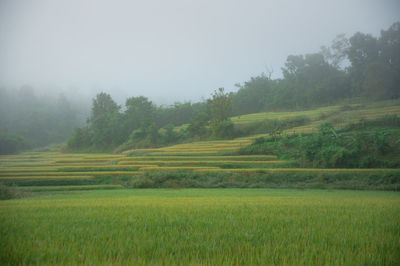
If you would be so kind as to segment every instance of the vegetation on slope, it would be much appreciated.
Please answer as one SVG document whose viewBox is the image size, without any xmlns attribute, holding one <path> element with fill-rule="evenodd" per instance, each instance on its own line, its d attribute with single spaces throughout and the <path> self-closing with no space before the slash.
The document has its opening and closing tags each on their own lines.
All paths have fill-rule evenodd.
<svg viewBox="0 0 400 266">
<path fill-rule="evenodd" d="M 357 123 L 350 124 L 346 127 L 340 130 L 335 130 L 331 124 L 327 123 L 321 124 L 318 133 L 305 134 L 299 133 L 279 135 L 275 134 L 267 138 L 257 138 L 254 143 L 240 150 L 238 154 L 273 154 L 283 158 L 296 159 L 300 167 L 335 168 L 396 168 L 400 167 L 400 118 L 396 115 L 388 115 L 374 120 L 362 120 Z"/>
<path fill-rule="evenodd" d="M 288 56 L 283 72 L 283 78 L 275 80 L 264 74 L 244 83 L 237 93 L 229 94 L 224 92 L 222 88 L 215 92 L 210 99 L 196 105 L 184 104 L 177 104 L 169 108 L 160 108 L 144 97 L 132 97 L 126 100 L 125 111 L 121 112 L 119 107 L 108 94 L 100 93 L 93 101 L 92 111 L 86 128 L 77 129 L 68 142 L 68 150 L 73 151 L 113 151 L 121 151 L 131 148 L 157 147 L 195 140 L 215 138 L 220 139 L 256 134 L 268 128 L 271 124 L 281 122 L 273 120 L 255 124 L 235 126 L 229 118 L 230 114 L 240 115 L 270 110 L 298 110 L 311 108 L 317 106 L 323 106 L 363 99 L 371 101 L 399 98 L 400 94 L 399 84 L 400 70 L 399 48 L 400 36 L 400 22 L 394 24 L 377 38 L 367 34 L 357 33 L 348 39 L 343 37 L 335 40 L 330 47 L 313 54 Z M 281 127 L 289 128 L 296 124 L 300 126 L 309 122 L 302 117 L 288 119 L 289 126 L 281 125 Z M 177 131 L 174 127 L 185 123 L 189 125 Z M 343 60 L 348 60 L 350 66 L 343 68 Z"/>
</svg>

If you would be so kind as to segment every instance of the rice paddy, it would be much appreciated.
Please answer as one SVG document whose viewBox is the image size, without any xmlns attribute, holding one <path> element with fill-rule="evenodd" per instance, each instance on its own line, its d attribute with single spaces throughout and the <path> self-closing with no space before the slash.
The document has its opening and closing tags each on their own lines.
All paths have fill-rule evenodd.
<svg viewBox="0 0 400 266">
<path fill-rule="evenodd" d="M 351 173 L 364 173 L 395 172 L 400 174 L 400 169 L 337 169 L 293 168 L 291 162 L 287 160 L 277 160 L 277 157 L 272 155 L 246 155 L 236 156 L 200 155 L 202 154 L 189 155 L 185 149 L 189 145 L 180 145 L 174 149 L 180 149 L 181 152 L 187 154 L 177 156 L 175 153 L 167 153 L 163 155 L 152 155 L 136 156 L 96 154 L 91 155 L 85 154 L 37 153 L 22 154 L 21 157 L 15 156 L 1 156 L 0 165 L 0 181 L 5 181 L 58 179 L 62 180 L 73 179 L 92 179 L 96 177 L 109 176 L 132 176 L 139 175 L 147 171 L 178 171 L 240 173 L 261 173 L 278 172 L 287 173 L 291 172 L 308 173 L 324 173 L 331 172 L 340 173 L 344 172 Z"/>
<path fill-rule="evenodd" d="M 394 192 L 295 190 L 240 189 L 132 190 L 114 190 L 107 190 L 54 192 L 45 196 L 0 202 L 0 264 L 5 265 L 37 264 L 42 265 L 79 265 L 83 264 L 100 265 L 263 265 L 397 265 L 400 259 L 400 195 Z"/>
</svg>

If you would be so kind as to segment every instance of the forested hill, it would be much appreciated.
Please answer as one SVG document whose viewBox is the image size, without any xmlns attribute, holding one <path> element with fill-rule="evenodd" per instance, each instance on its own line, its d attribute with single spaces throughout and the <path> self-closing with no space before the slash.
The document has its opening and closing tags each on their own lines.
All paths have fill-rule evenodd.
<svg viewBox="0 0 400 266">
<path fill-rule="evenodd" d="M 349 38 L 340 35 L 335 38 L 330 47 L 321 47 L 320 51 L 316 53 L 303 55 L 289 55 L 283 69 L 283 79 L 271 80 L 266 73 L 252 78 L 239 87 L 239 91 L 233 96 L 233 111 L 234 115 L 253 113 L 270 110 L 283 109 L 294 109 L 305 108 L 317 105 L 325 105 L 348 99 L 361 98 L 371 100 L 378 100 L 398 98 L 400 94 L 400 22 L 396 22 L 389 29 L 381 31 L 381 35 L 377 38 L 367 34 L 357 33 Z"/>
<path fill-rule="evenodd" d="M 49 104 L 28 101 L 29 104 L 22 104 L 23 108 L 18 108 L 16 103 L 22 99 L 35 97 L 25 97 L 24 88 L 20 90 L 21 97 L 7 97 L 7 90 L 2 90 L 0 120 L 0 154 L 13 153 L 32 147 L 37 147 L 64 141 L 70 136 L 67 147 L 69 151 L 114 151 L 138 147 L 155 147 L 193 140 L 212 138 L 231 138 L 234 125 L 228 117 L 267 111 L 300 110 L 335 104 L 395 99 L 400 97 L 400 22 L 396 22 L 377 37 L 362 33 L 357 33 L 348 38 L 342 35 L 337 36 L 329 47 L 324 47 L 312 54 L 300 55 L 289 55 L 282 70 L 283 77 L 279 79 L 271 79 L 271 73 L 264 73 L 238 85 L 238 91 L 234 93 L 225 93 L 223 89 L 218 90 L 206 101 L 195 103 L 177 103 L 171 106 L 157 106 L 144 96 L 127 98 L 123 109 L 107 93 L 100 93 L 93 99 L 90 116 L 85 127 L 78 128 L 72 133 L 73 128 L 80 125 L 77 113 L 65 99 Z M 176 131 L 176 125 L 189 124 L 184 130 Z"/>
</svg>

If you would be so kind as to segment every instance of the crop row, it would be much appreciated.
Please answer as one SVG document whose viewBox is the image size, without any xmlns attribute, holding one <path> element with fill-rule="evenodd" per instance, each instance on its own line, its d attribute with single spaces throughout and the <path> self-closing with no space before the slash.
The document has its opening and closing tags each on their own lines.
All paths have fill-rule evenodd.
<svg viewBox="0 0 400 266">
<path fill-rule="evenodd" d="M 84 172 L 86 171 L 80 172 L 60 172 L 55 171 L 51 172 L 32 172 L 28 173 L 24 172 L 12 172 L 8 173 L 0 172 L 0 177 L 22 176 L 61 176 L 59 177 L 66 176 L 93 175 L 97 176 L 102 175 L 132 175 L 140 173 L 141 172 L 135 171 L 92 171 Z"/>
<path fill-rule="evenodd" d="M 63 191 L 84 190 L 91 190 L 116 189 L 120 189 L 123 187 L 120 185 L 76 185 L 72 186 L 33 186 L 21 187 L 22 190 L 32 192 L 37 192 L 56 191 Z"/>
<path fill-rule="evenodd" d="M 143 165 L 139 165 L 139 162 L 135 162 L 135 167 L 139 167 L 141 170 L 143 167 L 162 166 L 196 166 L 219 166 L 234 165 L 240 167 L 240 166 L 257 167 L 270 167 L 274 165 L 280 165 L 288 163 L 292 163 L 289 161 L 285 161 L 281 160 L 277 161 L 253 161 L 255 162 L 249 161 L 221 161 L 215 160 L 217 161 L 143 161 Z M 125 162 L 121 162 L 121 166 L 131 167 L 132 166 L 129 161 Z"/>
<path fill-rule="evenodd" d="M 197 161 L 206 160 L 243 160 L 260 161 L 273 160 L 277 159 L 277 156 L 273 155 L 240 155 L 224 156 L 220 155 L 222 156 L 189 156 L 191 157 L 183 156 L 141 156 L 127 157 L 122 160 L 118 161 L 120 162 L 127 161 L 141 161 L 146 160 L 144 161 L 159 160 L 165 161 L 172 160 L 193 160 Z"/>
<path fill-rule="evenodd" d="M 30 175 L 28 176 L 0 176 L 0 181 L 11 180 L 50 180 L 55 179 L 59 180 L 60 179 L 64 180 L 73 179 L 90 179 L 94 178 L 93 176 L 89 175 L 52 175 L 42 175 L 40 176 Z"/>
</svg>

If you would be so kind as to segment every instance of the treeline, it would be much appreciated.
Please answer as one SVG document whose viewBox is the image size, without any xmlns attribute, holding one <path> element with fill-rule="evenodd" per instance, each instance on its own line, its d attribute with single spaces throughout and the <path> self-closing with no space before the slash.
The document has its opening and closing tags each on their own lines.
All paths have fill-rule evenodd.
<svg viewBox="0 0 400 266">
<path fill-rule="evenodd" d="M 358 98 L 370 100 L 380 100 L 398 98 L 400 94 L 400 22 L 396 22 L 389 29 L 381 31 L 380 37 L 376 38 L 368 34 L 358 33 L 346 39 L 344 35 L 339 35 L 332 43 L 330 47 L 322 47 L 320 51 L 316 53 L 303 55 L 289 55 L 283 70 L 283 78 L 273 80 L 266 74 L 251 78 L 250 80 L 239 86 L 239 91 L 233 96 L 233 114 L 238 115 L 270 110 L 282 110 L 308 108 L 313 106 L 330 104 L 349 99 Z"/>
<path fill-rule="evenodd" d="M 32 87 L 24 86 L 17 90 L 8 90 L 4 88 L 0 88 L 0 154 L 13 154 L 25 150 L 33 148 L 42 147 L 51 144 L 64 142 L 72 133 L 75 128 L 84 125 L 85 116 L 80 108 L 85 108 L 72 104 L 71 101 L 61 94 L 57 97 L 49 96 L 38 96 Z"/>
<path fill-rule="evenodd" d="M 76 128 L 71 138 L 68 140 L 67 147 L 69 151 L 79 151 L 83 152 L 100 151 L 120 151 L 133 148 L 155 147 L 175 143 L 194 138 L 203 138 L 212 136 L 219 137 L 227 136 L 229 129 L 233 129 L 233 124 L 228 120 L 231 109 L 231 95 L 226 93 L 222 88 L 213 94 L 211 99 L 206 102 L 193 104 L 189 103 L 177 104 L 170 106 L 157 106 L 150 101 L 145 97 L 131 97 L 126 100 L 124 111 L 112 98 L 108 93 L 101 93 L 97 95 L 93 102 L 90 116 L 86 127 L 82 128 Z M 189 126 L 185 127 L 181 130 L 176 130 L 175 126 L 184 124 L 189 122 Z"/>
<path fill-rule="evenodd" d="M 68 142 L 68 148 L 72 151 L 119 151 L 131 148 L 154 147 L 202 138 L 228 138 L 254 133 L 248 130 L 235 128 L 229 118 L 232 114 L 237 115 L 280 109 L 288 110 L 301 109 L 330 104 L 350 99 L 359 98 L 367 100 L 380 100 L 398 98 L 400 94 L 400 22 L 396 22 L 387 30 L 382 31 L 378 39 L 368 34 L 357 33 L 348 39 L 341 35 L 335 39 L 330 47 L 322 47 L 318 53 L 303 55 L 289 55 L 285 64 L 282 79 L 271 79 L 270 75 L 264 74 L 252 78 L 240 86 L 239 92 L 228 94 L 222 89 L 215 92 L 209 100 L 195 104 L 187 103 L 164 107 L 158 107 L 144 97 L 133 97 L 126 100 L 124 113 L 109 95 L 101 92 L 93 101 L 92 111 L 86 128 L 77 128 Z M 190 124 L 180 130 L 173 129 L 174 127 L 185 123 Z"/>
</svg>

